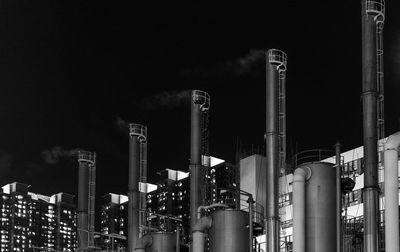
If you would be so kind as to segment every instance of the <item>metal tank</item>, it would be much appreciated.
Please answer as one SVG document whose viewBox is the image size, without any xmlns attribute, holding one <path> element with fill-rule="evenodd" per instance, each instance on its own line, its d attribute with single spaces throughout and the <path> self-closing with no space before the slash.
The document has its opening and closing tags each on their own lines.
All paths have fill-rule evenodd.
<svg viewBox="0 0 400 252">
<path fill-rule="evenodd" d="M 217 210 L 211 214 L 212 218 L 212 226 L 209 231 L 209 238 L 210 252 L 220 252 L 224 251 L 235 252 L 248 252 L 249 248 L 249 232 L 248 228 L 249 220 L 248 213 L 244 211 L 238 210 L 225 209 L 223 210 Z"/>
<path fill-rule="evenodd" d="M 306 252 L 336 252 L 336 181 L 336 171 L 332 164 L 321 162 L 302 164 L 310 169 L 311 169 L 311 177 L 306 181 L 305 188 L 305 199 L 306 247 Z"/>
<path fill-rule="evenodd" d="M 146 247 L 146 252 L 176 252 L 176 235 L 175 233 L 167 232 L 155 232 L 150 234 L 151 238 L 151 244 L 147 249 Z"/>
</svg>

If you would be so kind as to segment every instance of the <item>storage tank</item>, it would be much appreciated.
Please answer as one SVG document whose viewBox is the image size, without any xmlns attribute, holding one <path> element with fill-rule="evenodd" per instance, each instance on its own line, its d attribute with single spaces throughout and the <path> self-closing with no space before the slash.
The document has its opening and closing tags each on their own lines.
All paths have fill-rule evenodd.
<svg viewBox="0 0 400 252">
<path fill-rule="evenodd" d="M 211 214 L 212 218 L 212 226 L 209 231 L 209 236 L 210 252 L 219 252 L 223 251 L 236 252 L 248 252 L 249 248 L 249 232 L 248 228 L 249 220 L 248 213 L 244 211 L 240 210 L 225 209 L 215 211 Z"/>
<path fill-rule="evenodd" d="M 175 233 L 167 232 L 155 232 L 150 234 L 151 238 L 151 244 L 147 249 L 146 247 L 146 252 L 175 252 L 176 250 L 176 235 Z"/>
<path fill-rule="evenodd" d="M 321 162 L 314 162 L 301 165 L 301 167 L 308 167 L 311 171 L 311 177 L 306 181 L 305 188 L 305 202 L 306 243 L 306 252 L 336 252 L 336 194 L 335 169 L 332 164 Z"/>
</svg>

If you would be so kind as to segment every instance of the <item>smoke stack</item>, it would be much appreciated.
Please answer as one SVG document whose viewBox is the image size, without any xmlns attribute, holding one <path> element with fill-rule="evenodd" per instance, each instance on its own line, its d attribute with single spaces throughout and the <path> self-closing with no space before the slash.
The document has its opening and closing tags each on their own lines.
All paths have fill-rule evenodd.
<svg viewBox="0 0 400 252">
<path fill-rule="evenodd" d="M 129 124 L 129 172 L 128 195 L 128 252 L 134 252 L 136 246 L 139 239 L 139 206 L 140 197 L 139 186 L 140 175 L 141 159 L 140 147 L 141 143 L 145 142 L 147 138 L 147 127 L 139 124 Z"/>
<path fill-rule="evenodd" d="M 89 240 L 93 234 L 90 227 L 93 222 L 94 225 L 94 212 L 89 213 L 89 205 L 95 203 L 89 201 L 90 197 L 89 192 L 94 190 L 90 186 L 90 174 L 91 170 L 95 165 L 95 161 L 96 157 L 95 153 L 86 151 L 79 151 L 78 154 L 79 169 L 78 186 L 78 204 L 77 208 L 78 216 L 78 221 L 77 225 L 78 233 L 78 251 L 88 251 L 91 239 Z M 93 207 L 91 210 L 94 211 Z"/>
<path fill-rule="evenodd" d="M 279 192 L 278 186 L 278 182 L 280 166 L 279 162 L 280 158 L 279 137 L 279 101 L 280 79 L 281 74 L 286 70 L 286 54 L 282 51 L 274 49 L 270 49 L 267 53 L 266 72 L 266 154 L 267 174 L 266 178 L 267 190 L 265 202 L 266 202 L 265 214 L 266 218 L 265 227 L 267 231 L 267 252 L 279 252 L 279 224 L 278 201 Z"/>
<path fill-rule="evenodd" d="M 379 207 L 378 196 L 379 192 L 378 181 L 378 149 L 377 145 L 378 137 L 378 121 L 379 119 L 377 106 L 378 105 L 378 81 L 380 81 L 378 74 L 378 57 L 380 57 L 379 44 L 377 33 L 383 26 L 384 14 L 384 4 L 382 1 L 362 0 L 362 67 L 363 71 L 362 86 L 363 121 L 364 163 L 365 168 L 364 177 L 364 187 L 363 191 L 364 207 L 364 252 L 378 252 L 378 215 Z"/>
<path fill-rule="evenodd" d="M 191 122 L 190 155 L 190 167 L 189 165 L 190 173 L 190 226 L 192 231 L 197 221 L 197 209 L 201 204 L 202 196 L 201 198 L 202 174 L 202 114 L 208 111 L 210 106 L 210 98 L 209 94 L 203 91 L 197 90 L 193 90 L 191 94 Z"/>
</svg>

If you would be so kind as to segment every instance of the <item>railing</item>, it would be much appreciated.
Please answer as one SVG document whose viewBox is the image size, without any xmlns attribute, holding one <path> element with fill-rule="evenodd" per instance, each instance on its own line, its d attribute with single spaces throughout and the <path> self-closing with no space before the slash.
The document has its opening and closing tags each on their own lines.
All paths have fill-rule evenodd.
<svg viewBox="0 0 400 252">
<path fill-rule="evenodd" d="M 192 102 L 194 102 L 196 104 L 200 104 L 201 109 L 204 111 L 209 109 L 210 105 L 210 95 L 206 92 L 199 90 L 193 90 L 192 95 Z"/>
<path fill-rule="evenodd" d="M 335 155 L 335 153 L 333 150 L 317 149 L 311 149 L 313 150 L 308 150 L 300 152 L 294 155 L 292 159 L 293 167 L 293 169 L 296 169 L 299 165 L 310 162 L 314 162 L 321 161 L 321 160 L 329 158 Z"/>
<path fill-rule="evenodd" d="M 129 135 L 132 136 L 137 136 L 140 141 L 146 141 L 147 139 L 147 127 L 143 125 L 131 123 L 128 125 L 129 131 Z"/>
<path fill-rule="evenodd" d="M 268 62 L 271 64 L 277 65 L 277 69 L 281 71 L 285 71 L 286 69 L 287 61 L 287 57 L 285 53 L 283 51 L 275 49 L 272 49 L 268 50 Z"/>
</svg>

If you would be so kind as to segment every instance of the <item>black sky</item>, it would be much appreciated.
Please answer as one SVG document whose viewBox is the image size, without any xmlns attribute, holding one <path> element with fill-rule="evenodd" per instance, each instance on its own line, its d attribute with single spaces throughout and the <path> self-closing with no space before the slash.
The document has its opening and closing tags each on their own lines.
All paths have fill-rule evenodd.
<svg viewBox="0 0 400 252">
<path fill-rule="evenodd" d="M 170 4 L 141 6 L 135 3 L 72 1 L 1 1 L 0 8 L 0 185 L 16 181 L 31 184 L 34 192 L 52 194 L 60 191 L 76 193 L 77 181 L 77 163 L 65 157 L 68 150 L 80 148 L 98 152 L 97 190 L 99 196 L 109 192 L 123 193 L 127 190 L 128 138 L 118 127 L 123 121 L 141 123 L 148 126 L 149 138 L 149 171 L 151 180 L 156 178 L 155 172 L 167 168 L 184 170 L 188 167 L 190 113 L 188 104 L 171 99 L 167 102 L 159 100 L 193 89 L 201 89 L 211 93 L 211 155 L 233 161 L 238 136 L 245 146 L 262 145 L 265 125 L 265 49 L 278 48 L 288 53 L 287 97 L 288 146 L 297 146 L 298 151 L 313 148 L 331 148 L 336 141 L 341 141 L 346 150 L 362 145 L 361 102 L 361 13 L 359 0 L 339 4 L 320 1 L 264 1 L 262 5 L 249 4 L 233 5 L 190 4 L 178 5 Z M 399 129 L 399 113 L 395 111 L 400 80 L 400 6 L 393 1 L 387 4 L 385 31 L 385 77 L 386 135 Z M 52 153 L 61 157 L 53 162 L 46 162 L 43 154 L 59 146 Z"/>
</svg>

